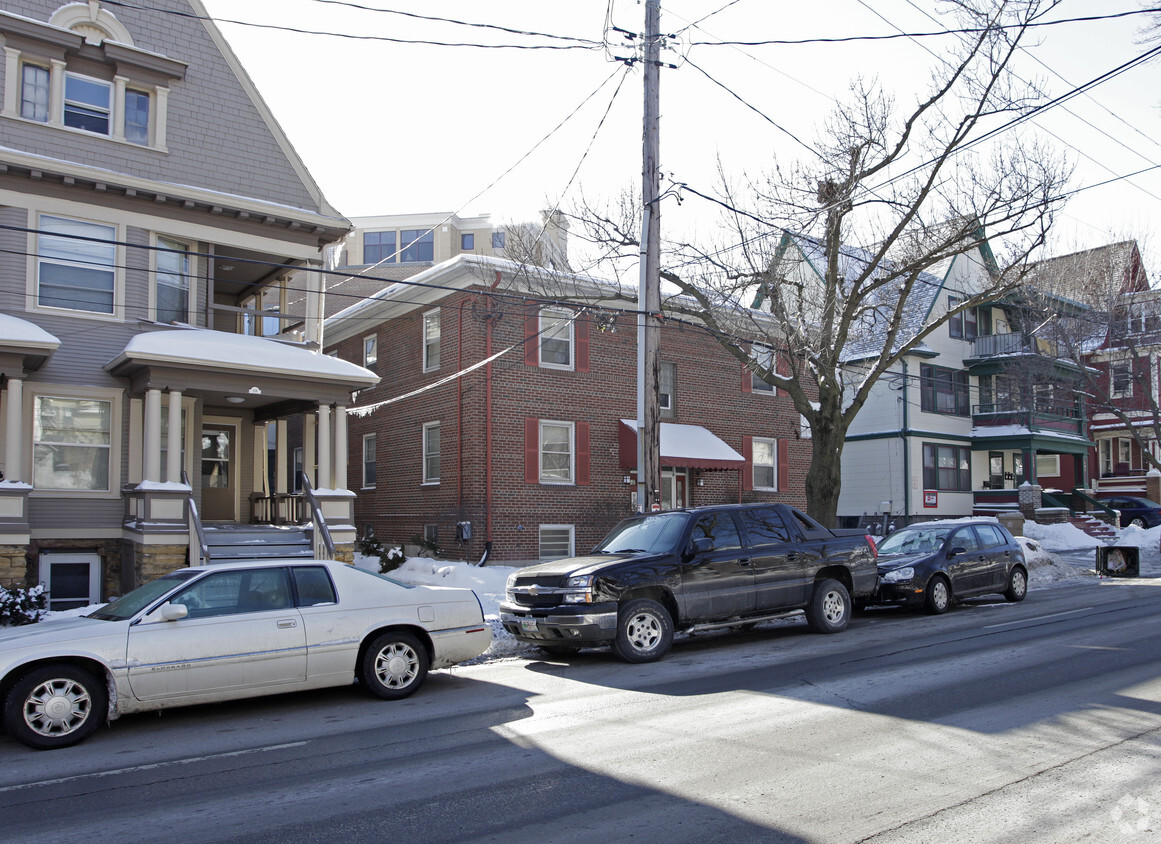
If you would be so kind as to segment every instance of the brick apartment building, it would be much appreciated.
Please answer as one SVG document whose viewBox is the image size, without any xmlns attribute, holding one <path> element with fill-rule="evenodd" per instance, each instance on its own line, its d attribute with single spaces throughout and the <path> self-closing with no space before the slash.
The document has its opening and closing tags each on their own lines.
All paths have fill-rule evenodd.
<svg viewBox="0 0 1161 844">
<path fill-rule="evenodd" d="M 609 296 L 595 281 L 548 271 L 530 282 L 513 262 L 486 256 L 460 254 L 333 315 L 325 325 L 325 350 L 379 373 L 380 385 L 359 392 L 349 417 L 349 488 L 357 491 L 356 526 L 361 533 L 370 528 L 385 545 L 427 539 L 452 558 L 501 560 L 510 564 L 585 552 L 620 518 L 635 511 L 636 319 L 631 301 L 617 307 L 551 303 L 532 292 L 548 288 Z M 761 382 L 698 327 L 669 322 L 663 327 L 661 342 L 663 507 L 757 500 L 804 504 L 803 481 L 811 450 L 789 398 Z"/>
</svg>

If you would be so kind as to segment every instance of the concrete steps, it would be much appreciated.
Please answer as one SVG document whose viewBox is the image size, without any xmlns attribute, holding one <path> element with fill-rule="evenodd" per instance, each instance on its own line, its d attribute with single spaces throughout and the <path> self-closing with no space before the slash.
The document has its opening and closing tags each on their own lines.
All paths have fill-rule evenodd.
<svg viewBox="0 0 1161 844">
<path fill-rule="evenodd" d="M 294 527 L 255 525 L 238 526 L 206 526 L 205 533 L 211 563 L 227 563 L 291 558 L 296 559 L 310 559 L 314 556 L 311 540 L 304 528 Z"/>
<path fill-rule="evenodd" d="M 1105 522 L 1092 516 L 1082 515 L 1075 515 L 1070 517 L 1069 521 L 1087 534 L 1103 541 L 1112 541 L 1118 536 L 1118 530 Z"/>
</svg>

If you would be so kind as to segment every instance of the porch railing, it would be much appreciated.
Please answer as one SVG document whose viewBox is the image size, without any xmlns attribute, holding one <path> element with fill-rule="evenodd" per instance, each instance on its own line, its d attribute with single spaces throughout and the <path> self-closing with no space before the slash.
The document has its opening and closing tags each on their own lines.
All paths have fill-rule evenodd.
<svg viewBox="0 0 1161 844">
<path fill-rule="evenodd" d="M 197 564 L 191 558 L 191 565 L 200 564 L 209 564 L 211 561 L 209 549 L 204 529 L 196 503 L 192 486 L 189 481 L 186 471 L 182 470 L 181 477 L 182 483 L 189 487 L 188 508 L 189 519 L 192 534 L 196 535 L 200 557 Z"/>
<path fill-rule="evenodd" d="M 314 529 L 313 534 L 314 553 L 316 558 L 335 560 L 336 548 L 312 485 L 305 473 L 301 476 L 305 498 L 310 505 L 312 525 Z M 325 555 L 321 552 L 325 551 Z"/>
<path fill-rule="evenodd" d="M 252 521 L 257 524 L 294 525 L 304 522 L 307 516 L 307 502 L 301 493 L 275 493 L 268 496 L 256 493 L 251 496 Z"/>
</svg>

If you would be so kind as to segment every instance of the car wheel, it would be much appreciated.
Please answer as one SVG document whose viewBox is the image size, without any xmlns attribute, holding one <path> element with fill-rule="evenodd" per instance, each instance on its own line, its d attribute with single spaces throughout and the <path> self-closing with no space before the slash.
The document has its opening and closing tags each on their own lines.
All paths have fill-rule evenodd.
<svg viewBox="0 0 1161 844">
<path fill-rule="evenodd" d="M 658 660 L 668 652 L 673 639 L 673 623 L 669 612 L 664 606 L 655 600 L 642 598 L 629 601 L 619 608 L 617 634 L 612 647 L 618 656 L 630 663 L 645 663 Z"/>
<path fill-rule="evenodd" d="M 388 700 L 401 699 L 412 694 L 421 686 L 428 672 L 428 658 L 426 650 L 414 635 L 401 631 L 383 634 L 374 640 L 367 649 L 363 657 L 360 675 L 361 680 L 375 696 Z"/>
<path fill-rule="evenodd" d="M 577 646 L 561 645 L 548 645 L 542 644 L 537 646 L 545 653 L 551 656 L 562 657 L 566 657 L 574 655 L 581 649 Z"/>
<path fill-rule="evenodd" d="M 942 575 L 935 575 L 929 582 L 926 590 L 924 604 L 928 614 L 943 614 L 949 609 L 951 602 L 951 593 L 948 581 Z"/>
<path fill-rule="evenodd" d="M 1009 602 L 1018 602 L 1025 599 L 1027 592 L 1027 574 L 1021 567 L 1013 567 L 1009 577 L 1009 581 L 1004 596 Z"/>
<path fill-rule="evenodd" d="M 1138 517 L 1131 520 L 1130 525 L 1135 527 L 1142 528 L 1146 527 L 1145 521 L 1142 518 Z"/>
<path fill-rule="evenodd" d="M 847 588 L 835 579 L 826 579 L 816 584 L 810 601 L 805 611 L 807 622 L 813 631 L 823 633 L 836 633 L 846 628 L 851 616 L 852 604 Z"/>
<path fill-rule="evenodd" d="M 78 743 L 93 733 L 107 718 L 108 697 L 104 682 L 83 669 L 64 664 L 46 666 L 30 672 L 14 684 L 4 705 L 4 725 L 10 736 L 29 747 L 36 749 L 52 749 L 65 747 Z"/>
</svg>

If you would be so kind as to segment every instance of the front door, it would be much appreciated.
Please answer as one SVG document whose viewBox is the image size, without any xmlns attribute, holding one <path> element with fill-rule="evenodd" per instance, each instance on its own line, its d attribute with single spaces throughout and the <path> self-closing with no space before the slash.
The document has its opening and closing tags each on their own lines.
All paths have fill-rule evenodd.
<svg viewBox="0 0 1161 844">
<path fill-rule="evenodd" d="M 238 426 L 232 423 L 207 421 L 203 426 L 201 440 L 201 461 L 202 519 L 206 521 L 237 521 L 237 444 Z"/>
</svg>

